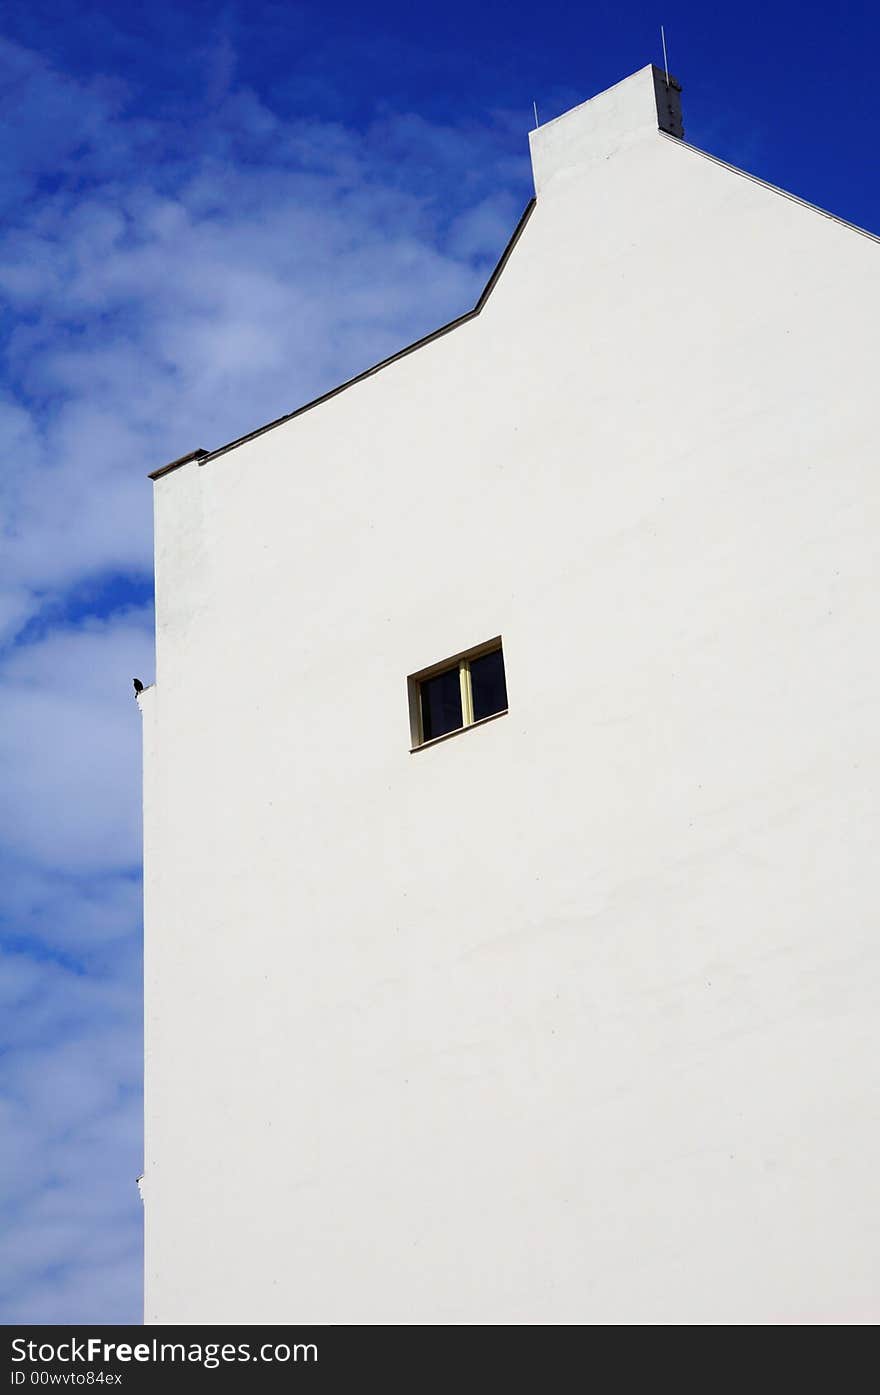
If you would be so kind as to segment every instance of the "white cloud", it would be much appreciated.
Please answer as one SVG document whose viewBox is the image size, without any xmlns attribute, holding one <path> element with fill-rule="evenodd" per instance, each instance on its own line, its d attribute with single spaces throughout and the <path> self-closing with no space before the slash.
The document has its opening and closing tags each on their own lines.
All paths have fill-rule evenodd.
<svg viewBox="0 0 880 1395">
<path fill-rule="evenodd" d="M 0 859 L 0 880 L 3 884 L 2 913 L 9 942 L 18 945 L 27 941 L 49 952 L 74 956 L 78 964 L 89 965 L 101 960 L 107 950 L 139 930 L 142 908 L 142 888 L 139 868 L 114 872 L 104 869 L 97 877 L 87 869 L 65 871 L 8 855 Z"/>
<path fill-rule="evenodd" d="M 0 762 L 4 770 L 5 797 L 0 808 L 0 839 L 18 857 L 58 870 L 117 871 L 140 862 L 140 718 L 133 696 L 132 677 L 149 681 L 153 665 L 151 613 L 144 609 L 49 633 L 43 640 L 13 650 L 0 671 Z"/>
<path fill-rule="evenodd" d="M 514 228 L 521 209 L 517 209 L 515 200 L 509 192 L 504 191 L 487 197 L 471 208 L 467 209 L 454 220 L 450 229 L 449 244 L 456 255 L 468 259 L 496 257 L 499 249 L 505 246 Z"/>
<path fill-rule="evenodd" d="M 49 594 L 105 569 L 149 570 L 150 508 L 145 472 L 196 445 L 215 446 L 291 409 L 468 308 L 513 226 L 517 197 L 509 192 L 487 197 L 489 184 L 521 170 L 504 123 L 467 131 L 432 125 L 413 115 L 387 115 L 362 133 L 319 121 L 287 126 L 250 92 L 231 92 L 202 129 L 189 130 L 184 159 L 170 137 L 118 115 L 106 94 L 58 80 L 84 147 L 78 155 L 56 129 L 50 149 L 60 149 L 79 176 L 36 204 L 17 205 L 0 240 L 0 284 L 20 321 L 7 346 L 16 452 L 31 463 L 4 480 L 8 620 L 21 619 L 23 587 L 37 610 Z M 56 77 L 31 59 L 23 79 L 45 94 Z M 117 150 L 111 173 L 98 130 Z"/>
<path fill-rule="evenodd" d="M 0 419 L 5 448 L 0 493 L 0 756 L 4 797 L 0 805 L 0 1024 L 6 1035 L 0 1103 L 0 1223 L 6 1232 L 0 1300 L 6 1322 L 138 1321 L 141 1206 L 133 1182 L 140 1165 L 140 725 L 130 679 L 153 677 L 150 607 L 131 605 L 131 587 L 152 574 L 149 470 L 198 445 L 214 446 L 279 416 L 470 307 L 529 193 L 524 139 L 502 112 L 482 126 L 456 128 L 389 111 L 360 131 L 326 120 L 286 122 L 253 92 L 234 86 L 235 52 L 227 39 L 211 48 L 201 116 L 182 125 L 129 115 L 124 87 L 107 79 L 79 82 L 11 43 L 0 40 L 0 72 L 14 129 L 0 152 L 0 284 L 8 309 Z"/>
<path fill-rule="evenodd" d="M 140 1206 L 133 1181 L 140 1166 L 140 1019 L 136 978 L 130 972 L 88 975 L 22 954 L 0 955 L 3 1063 L 0 1073 L 0 1126 L 4 1139 L 0 1169 L 0 1221 L 4 1234 L 0 1311 L 5 1321 L 139 1321 Z M 128 1273 L 119 1290 L 113 1289 L 111 1275 L 120 1264 Z"/>
</svg>

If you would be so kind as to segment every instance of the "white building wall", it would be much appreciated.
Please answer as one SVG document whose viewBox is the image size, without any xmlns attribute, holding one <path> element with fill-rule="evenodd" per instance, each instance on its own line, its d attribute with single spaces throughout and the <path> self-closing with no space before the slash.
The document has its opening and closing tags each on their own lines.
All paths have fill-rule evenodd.
<svg viewBox="0 0 880 1395">
<path fill-rule="evenodd" d="M 878 1318 L 878 757 L 876 364 L 880 301 L 877 242 L 657 132 L 650 68 L 630 79 L 624 109 L 649 111 L 635 131 L 590 102 L 537 135 L 538 204 L 481 315 L 298 418 L 206 463 L 186 465 L 156 483 L 158 685 L 146 692 L 147 1322 L 853 1322 Z M 504 636 L 510 715 L 411 755 L 405 675 L 497 634 Z"/>
</svg>

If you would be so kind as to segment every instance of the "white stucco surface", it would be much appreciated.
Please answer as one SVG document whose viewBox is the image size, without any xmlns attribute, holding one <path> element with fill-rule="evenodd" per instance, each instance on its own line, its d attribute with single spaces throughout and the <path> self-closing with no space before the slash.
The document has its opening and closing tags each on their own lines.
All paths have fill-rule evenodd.
<svg viewBox="0 0 880 1395">
<path fill-rule="evenodd" d="M 144 693 L 146 889 L 146 1318 L 148 1322 L 712 1323 L 855 1322 L 880 1319 L 878 1052 L 878 496 L 876 402 L 880 253 L 877 242 L 658 133 L 643 71 L 613 101 L 574 112 L 531 217 L 481 315 L 303 415 L 221 456 L 159 478 L 156 488 L 157 686 Z M 406 675 L 501 633 L 511 705 L 508 716 L 411 755 Z M 615 125 L 619 104 L 648 111 L 642 125 Z"/>
</svg>

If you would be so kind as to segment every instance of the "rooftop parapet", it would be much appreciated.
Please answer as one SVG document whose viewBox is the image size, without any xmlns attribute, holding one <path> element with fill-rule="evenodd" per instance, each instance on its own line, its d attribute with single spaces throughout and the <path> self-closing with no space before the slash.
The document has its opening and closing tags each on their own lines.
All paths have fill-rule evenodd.
<svg viewBox="0 0 880 1395">
<path fill-rule="evenodd" d="M 609 157 L 637 140 L 661 130 L 678 137 L 683 137 L 679 82 L 653 65 L 648 65 L 626 79 L 530 133 L 530 148 L 536 194 L 540 196 L 554 179 Z"/>
</svg>

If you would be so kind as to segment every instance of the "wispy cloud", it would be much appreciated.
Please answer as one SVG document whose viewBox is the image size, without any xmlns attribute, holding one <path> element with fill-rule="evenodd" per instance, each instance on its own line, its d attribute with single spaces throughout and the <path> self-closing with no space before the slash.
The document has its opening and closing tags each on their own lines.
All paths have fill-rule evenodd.
<svg viewBox="0 0 880 1395">
<path fill-rule="evenodd" d="M 47 632 L 39 641 L 11 649 L 0 671 L 0 751 L 5 797 L 0 810 L 0 886 L 0 1105 L 4 1143 L 0 1173 L 0 1222 L 4 1231 L 0 1310 L 9 1321 L 136 1320 L 141 1211 L 133 1180 L 140 1169 L 140 907 L 137 713 L 128 674 L 150 660 L 149 614 L 142 609 Z M 110 1288 L 108 1272 L 122 1266 L 128 1277 Z"/>
<path fill-rule="evenodd" d="M 287 126 L 251 92 L 232 92 L 204 124 L 182 131 L 127 118 L 104 93 L 77 87 L 3 46 L 19 86 L 36 88 L 46 113 L 40 129 L 52 158 L 64 162 L 47 189 L 41 181 L 42 145 L 31 141 L 29 165 L 13 171 L 26 198 L 11 203 L 11 223 L 0 240 L 0 287 L 16 319 L 6 344 L 7 394 L 1 409 L 19 461 L 5 481 L 7 532 L 6 624 L 11 631 L 52 591 L 97 570 L 149 569 L 149 506 L 144 469 L 195 445 L 219 443 L 293 407 L 457 313 L 470 302 L 515 218 L 521 196 L 506 187 L 523 178 L 522 159 L 511 154 L 508 127 L 461 130 L 432 126 L 415 116 L 387 115 L 361 132 L 318 121 Z M 54 130 L 68 111 L 64 133 Z"/>
<path fill-rule="evenodd" d="M 106 870 L 137 866 L 140 856 L 138 720 L 131 684 L 132 672 L 149 675 L 152 667 L 151 611 L 143 609 L 48 632 L 41 641 L 12 649 L 0 671 L 0 752 L 6 797 L 0 812 L 0 836 L 6 849 L 32 862 L 65 872 L 94 868 Z"/>
<path fill-rule="evenodd" d="M 454 126 L 387 109 L 356 128 L 326 118 L 292 121 L 237 82 L 233 39 L 212 46 L 199 116 L 146 113 L 142 95 L 107 77 L 79 81 L 15 44 L 0 39 L 0 81 L 16 128 L 0 156 L 0 288 L 7 307 L 0 408 L 4 444 L 0 626 L 2 809 L 0 1016 L 6 1035 L 0 1107 L 4 1140 L 0 1222 L 6 1226 L 0 1301 L 8 1321 L 139 1321 L 140 1205 L 133 1182 L 140 1165 L 140 735 L 130 678 L 151 678 L 151 499 L 145 471 L 198 444 L 210 447 L 283 413 L 469 307 L 529 193 L 524 140 L 503 111 L 481 124 Z"/>
</svg>

